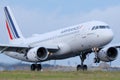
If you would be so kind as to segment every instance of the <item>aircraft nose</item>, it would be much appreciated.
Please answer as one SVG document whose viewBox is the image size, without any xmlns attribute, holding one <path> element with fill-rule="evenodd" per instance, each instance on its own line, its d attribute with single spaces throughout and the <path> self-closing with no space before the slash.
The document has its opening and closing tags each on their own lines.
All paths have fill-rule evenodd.
<svg viewBox="0 0 120 80">
<path fill-rule="evenodd" d="M 113 37 L 113 33 L 112 30 L 107 30 L 109 31 L 105 31 L 104 34 L 104 38 L 108 43 L 112 41 Z"/>
</svg>

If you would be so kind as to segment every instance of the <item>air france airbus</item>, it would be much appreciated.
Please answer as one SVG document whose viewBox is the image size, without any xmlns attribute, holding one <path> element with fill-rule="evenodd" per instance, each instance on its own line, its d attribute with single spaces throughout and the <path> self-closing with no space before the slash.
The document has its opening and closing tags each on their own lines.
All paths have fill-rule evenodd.
<svg viewBox="0 0 120 80">
<path fill-rule="evenodd" d="M 86 59 L 86 55 L 87 55 L 90 53 L 95 53 L 94 63 L 99 63 L 100 61 L 109 62 L 115 60 L 118 54 L 118 52 L 117 48 L 119 48 L 120 46 L 118 45 L 113 45 L 105 47 L 108 44 L 112 41 L 113 37 L 113 33 L 108 24 L 105 23 L 100 21 L 93 21 L 80 24 L 66 28 L 43 34 L 30 37 L 31 38 L 24 38 L 20 30 L 12 13 L 10 8 L 7 6 L 3 8 L 5 9 L 4 10 L 6 18 L 6 28 L 8 32 L 9 40 L 10 44 L 0 44 L 0 49 L 1 53 L 20 60 L 35 63 L 31 65 L 31 70 L 41 70 L 42 68 L 41 64 L 37 64 L 40 62 L 42 62 L 50 60 L 59 60 L 77 56 L 79 56 L 81 60 L 81 64 L 79 65 L 77 65 L 77 70 L 87 70 L 87 65 L 84 64 L 84 60 Z"/>
</svg>

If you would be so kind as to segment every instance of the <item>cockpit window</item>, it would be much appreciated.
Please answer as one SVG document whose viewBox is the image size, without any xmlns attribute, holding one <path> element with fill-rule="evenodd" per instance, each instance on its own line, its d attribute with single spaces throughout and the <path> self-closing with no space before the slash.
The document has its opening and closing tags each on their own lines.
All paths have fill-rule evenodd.
<svg viewBox="0 0 120 80">
<path fill-rule="evenodd" d="M 109 26 L 96 26 L 92 27 L 92 30 L 101 29 L 109 29 Z"/>
</svg>

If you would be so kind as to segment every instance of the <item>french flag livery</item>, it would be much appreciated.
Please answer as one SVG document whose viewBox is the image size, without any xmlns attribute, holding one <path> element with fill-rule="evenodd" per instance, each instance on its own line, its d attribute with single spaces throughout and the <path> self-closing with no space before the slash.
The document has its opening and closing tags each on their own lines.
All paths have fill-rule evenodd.
<svg viewBox="0 0 120 80">
<path fill-rule="evenodd" d="M 23 38 L 23 37 L 19 28 L 13 15 L 9 7 L 8 6 L 4 8 L 6 19 L 6 26 L 10 40 L 19 39 L 19 38 Z"/>
</svg>

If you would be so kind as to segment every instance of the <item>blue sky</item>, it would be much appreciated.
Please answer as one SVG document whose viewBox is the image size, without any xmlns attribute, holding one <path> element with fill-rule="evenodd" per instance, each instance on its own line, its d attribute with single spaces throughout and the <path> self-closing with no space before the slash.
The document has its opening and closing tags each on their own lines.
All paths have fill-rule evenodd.
<svg viewBox="0 0 120 80">
<path fill-rule="evenodd" d="M 120 42 L 120 38 L 118 37 L 120 33 L 120 0 L 1 0 L 0 3 L 0 34 L 1 40 L 0 38 L 0 43 L 8 43 L 8 39 L 5 27 L 3 7 L 7 5 L 9 5 L 11 8 L 20 27 L 25 37 L 28 37 L 35 33 L 43 33 L 61 28 L 67 27 L 73 25 L 88 21 L 95 20 L 99 20 L 108 23 L 113 30 L 115 37 L 112 43 L 112 44 Z M 75 65 L 79 63 L 80 63 L 79 57 L 76 57 L 74 58 L 56 62 L 57 64 L 68 65 L 69 60 L 71 64 L 71 65 Z M 0 61 L 2 62 L 9 63 L 13 63 L 18 61 L 7 57 L 3 55 L 0 56 Z M 93 64 L 93 56 L 90 56 L 86 62 L 87 65 Z M 119 66 L 120 64 L 120 57 L 118 57 L 113 63 L 113 65 L 115 65 Z M 54 63 L 54 61 L 50 61 L 52 62 L 46 62 L 49 63 Z M 3 35 L 4 32 L 4 37 Z"/>
<path fill-rule="evenodd" d="M 23 0 L 25 1 L 18 0 L 20 1 L 16 0 L 9 0 L 11 1 L 7 0 L 1 0 L 1 4 L 7 5 L 6 4 L 14 7 L 15 6 L 21 6 L 25 8 L 31 9 L 35 9 L 45 12 L 51 12 L 57 9 L 61 9 L 61 14 L 65 15 L 66 14 L 75 14 L 81 12 L 88 12 L 94 9 L 105 9 L 109 7 L 114 6 L 120 5 L 120 1 L 118 0 L 113 0 L 115 1 L 111 0 L 98 0 L 100 1 L 96 0 L 34 0 L 36 1 L 30 0 Z"/>
<path fill-rule="evenodd" d="M 100 1 L 96 0 L 35 0 L 37 1 L 29 0 L 25 0 L 23 1 L 19 0 L 21 1 L 15 0 L 17 1 L 13 0 L 5 0 L 7 1 L 1 0 L 5 3 L 3 4 L 7 4 L 13 6 L 21 6 L 28 9 L 36 9 L 46 13 L 52 12 L 58 9 L 62 10 L 61 11 L 60 14 L 63 15 L 73 14 L 77 14 L 81 12 L 88 12 L 95 9 L 105 9 L 109 7 L 114 6 L 120 5 L 120 1 L 118 0 L 113 0 L 115 1 L 111 0 L 98 0 Z"/>
</svg>

